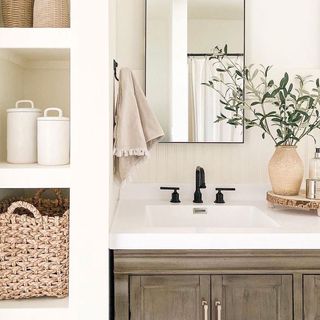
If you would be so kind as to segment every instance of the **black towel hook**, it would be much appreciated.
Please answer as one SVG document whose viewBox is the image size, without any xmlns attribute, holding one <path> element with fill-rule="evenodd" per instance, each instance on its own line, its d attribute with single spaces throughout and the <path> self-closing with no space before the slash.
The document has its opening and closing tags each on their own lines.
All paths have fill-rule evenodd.
<svg viewBox="0 0 320 320">
<path fill-rule="evenodd" d="M 119 81 L 119 79 L 117 75 L 117 70 L 118 64 L 116 60 L 113 60 L 113 64 L 114 76 L 117 81 Z"/>
</svg>

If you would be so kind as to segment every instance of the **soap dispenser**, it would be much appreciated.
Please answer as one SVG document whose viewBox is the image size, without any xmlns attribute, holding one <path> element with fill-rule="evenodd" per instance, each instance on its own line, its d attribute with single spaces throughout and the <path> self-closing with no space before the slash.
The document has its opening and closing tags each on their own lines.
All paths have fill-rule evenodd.
<svg viewBox="0 0 320 320">
<path fill-rule="evenodd" d="M 310 160 L 309 169 L 309 178 L 312 179 L 320 179 L 320 148 L 316 148 L 316 150 L 314 158 Z"/>
</svg>

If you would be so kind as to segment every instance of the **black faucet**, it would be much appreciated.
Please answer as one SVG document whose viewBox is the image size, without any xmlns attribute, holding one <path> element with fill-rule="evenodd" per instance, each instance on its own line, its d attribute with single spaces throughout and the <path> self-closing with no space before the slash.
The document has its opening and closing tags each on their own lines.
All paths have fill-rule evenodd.
<svg viewBox="0 0 320 320">
<path fill-rule="evenodd" d="M 181 202 L 179 197 L 179 193 L 176 191 L 181 189 L 178 187 L 160 187 L 161 190 L 173 190 L 172 196 L 171 197 L 171 201 L 169 202 L 174 203 L 179 203 Z"/>
<path fill-rule="evenodd" d="M 221 204 L 225 203 L 224 198 L 224 196 L 222 192 L 220 191 L 234 191 L 237 189 L 233 188 L 216 188 L 216 191 L 218 191 L 216 195 L 216 200 L 213 202 L 217 204 Z"/>
<path fill-rule="evenodd" d="M 206 188 L 205 179 L 205 173 L 203 168 L 199 166 L 196 169 L 196 175 L 195 179 L 196 189 L 194 193 L 194 198 L 193 202 L 196 203 L 203 203 L 202 196 L 200 189 Z"/>
</svg>

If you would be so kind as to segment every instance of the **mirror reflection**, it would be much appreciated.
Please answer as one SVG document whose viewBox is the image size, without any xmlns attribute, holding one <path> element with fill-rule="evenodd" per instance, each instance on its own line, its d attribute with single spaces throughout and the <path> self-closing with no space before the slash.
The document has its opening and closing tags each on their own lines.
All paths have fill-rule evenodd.
<svg viewBox="0 0 320 320">
<path fill-rule="evenodd" d="M 244 0 L 146 0 L 146 91 L 147 97 L 157 116 L 166 134 L 163 142 L 194 142 L 239 143 L 243 142 L 243 126 L 234 127 L 224 122 L 216 123 L 217 117 L 223 109 L 218 93 L 203 84 L 214 77 L 219 75 L 214 67 L 213 51 L 216 46 L 222 48 L 227 44 L 229 58 L 244 64 Z"/>
</svg>

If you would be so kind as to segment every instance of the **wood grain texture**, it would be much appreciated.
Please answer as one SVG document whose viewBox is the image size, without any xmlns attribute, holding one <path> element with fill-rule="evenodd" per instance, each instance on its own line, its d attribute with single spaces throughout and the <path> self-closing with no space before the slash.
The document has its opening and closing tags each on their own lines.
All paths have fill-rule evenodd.
<svg viewBox="0 0 320 320">
<path fill-rule="evenodd" d="M 268 192 L 266 198 L 269 203 L 278 206 L 296 209 L 298 210 L 302 210 L 315 211 L 315 212 L 320 209 L 320 202 L 319 200 L 315 200 L 307 199 L 304 194 L 306 193 L 295 196 L 285 196 L 277 195 L 271 192 Z"/>
<path fill-rule="evenodd" d="M 304 320 L 320 320 L 320 275 L 305 275 L 304 278 L 304 298 L 303 302 L 304 316 Z"/>
<path fill-rule="evenodd" d="M 115 289 L 115 320 L 128 320 L 130 319 L 129 314 L 129 277 L 126 275 L 115 275 L 114 282 L 115 280 L 115 285 L 114 283 Z"/>
<path fill-rule="evenodd" d="M 293 292 L 294 296 L 293 300 L 294 304 L 294 319 L 297 320 L 303 320 L 303 275 L 299 273 L 294 273 L 293 276 Z"/>
<path fill-rule="evenodd" d="M 222 305 L 222 320 L 293 320 L 292 285 L 292 277 L 288 275 L 217 275 L 212 277 L 212 304 L 213 308 L 212 312 L 213 316 L 213 320 L 217 320 L 217 311 L 214 305 L 214 301 L 221 301 Z"/>
<path fill-rule="evenodd" d="M 200 275 L 200 296 L 201 300 L 200 303 L 204 302 L 203 301 L 207 302 L 208 306 L 208 320 L 211 320 L 211 315 L 210 311 L 211 307 L 211 276 L 209 275 Z M 202 310 L 201 311 L 201 319 L 204 319 L 204 310 L 202 304 L 201 306 Z"/>
<path fill-rule="evenodd" d="M 320 273 L 320 250 L 179 250 L 133 251 L 121 250 L 114 252 L 115 269 L 116 311 L 116 320 L 126 320 L 130 319 L 129 304 L 131 309 L 131 318 L 138 320 L 153 320 L 174 319 L 179 320 L 204 319 L 203 309 L 200 304 L 203 299 L 207 301 L 210 308 L 209 320 L 217 320 L 215 305 L 216 300 L 222 301 L 223 315 L 223 320 L 293 320 L 320 320 L 320 276 L 314 276 Z"/>
<path fill-rule="evenodd" d="M 175 274 L 188 274 L 192 273 L 201 274 L 230 273 L 253 273 L 249 270 L 254 270 L 258 273 L 292 273 L 296 271 L 315 274 L 317 270 L 320 270 L 320 250 L 158 250 L 136 251 L 118 250 L 114 252 L 115 262 L 115 273 L 124 274 L 164 274 L 168 273 Z"/>
<path fill-rule="evenodd" d="M 131 277 L 130 288 L 130 299 L 131 319 L 136 320 L 166 320 L 170 319 L 185 320 L 198 320 L 203 319 L 203 310 L 201 306 L 202 299 L 209 301 L 209 296 L 202 296 L 210 293 L 210 277 L 204 277 L 202 280 L 200 276 L 168 276 L 135 276 Z"/>
</svg>

